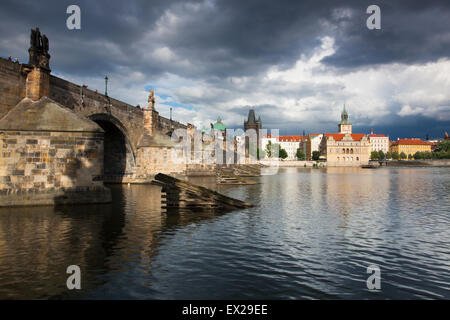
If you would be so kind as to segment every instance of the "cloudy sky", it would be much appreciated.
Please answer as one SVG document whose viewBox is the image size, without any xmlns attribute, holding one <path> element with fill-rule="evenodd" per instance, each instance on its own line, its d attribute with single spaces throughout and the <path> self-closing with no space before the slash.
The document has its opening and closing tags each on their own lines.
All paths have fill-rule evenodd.
<svg viewBox="0 0 450 320">
<path fill-rule="evenodd" d="M 2 0 L 0 6 L 0 55 L 17 57 L 27 63 L 30 28 L 38 27 L 49 37 L 52 73 L 79 84 L 85 83 L 92 89 L 104 90 L 104 75 L 109 75 L 109 95 L 133 104 L 146 105 L 148 88 L 155 88 L 158 111 L 167 117 L 172 106 L 175 119 L 206 127 L 220 115 L 230 129 L 240 127 L 250 107 L 262 118 L 264 128 L 279 128 L 281 134 L 336 132 L 342 106 L 346 103 L 355 132 L 368 132 L 373 127 L 375 132 L 389 134 L 392 140 L 398 137 L 442 137 L 444 130 L 450 131 L 450 1 L 383 0 L 325 1 L 222 0 L 178 1 L 164 0 L 122 1 Z M 68 30 L 66 26 L 66 8 L 75 3 L 81 8 L 81 30 Z M 368 30 L 366 8 L 373 3 L 381 7 L 381 30 Z"/>
</svg>

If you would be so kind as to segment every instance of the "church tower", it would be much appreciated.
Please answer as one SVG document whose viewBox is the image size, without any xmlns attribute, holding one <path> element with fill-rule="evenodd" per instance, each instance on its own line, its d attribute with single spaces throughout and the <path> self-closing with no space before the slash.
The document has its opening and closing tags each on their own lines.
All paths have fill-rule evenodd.
<svg viewBox="0 0 450 320">
<path fill-rule="evenodd" d="M 344 106 L 344 108 L 341 114 L 341 121 L 339 125 L 338 124 L 339 132 L 344 134 L 348 133 L 351 134 L 352 132 L 352 125 L 348 120 L 348 113 L 345 107 L 345 103 Z"/>
</svg>

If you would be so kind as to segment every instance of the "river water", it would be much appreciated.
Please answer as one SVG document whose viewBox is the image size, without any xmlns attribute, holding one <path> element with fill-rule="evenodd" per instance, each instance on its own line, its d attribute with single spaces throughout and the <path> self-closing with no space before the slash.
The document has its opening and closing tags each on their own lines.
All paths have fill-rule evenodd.
<svg viewBox="0 0 450 320">
<path fill-rule="evenodd" d="M 151 185 L 111 186 L 114 203 L 105 205 L 21 208 L 0 209 L 0 299 L 62 299 L 375 299 L 450 299 L 450 168 L 381 168 L 377 169 L 343 168 L 314 169 L 306 168 L 282 168 L 277 175 L 268 175 L 257 178 L 262 183 L 248 186 L 216 186 L 207 178 L 191 179 L 197 183 L 216 188 L 220 192 L 239 199 L 254 203 L 256 207 L 222 214 L 200 213 L 161 214 L 159 188 Z M 66 267 L 77 264 L 81 269 L 81 290 L 68 290 L 66 286 Z M 381 289 L 370 292 L 366 285 L 368 265 L 377 265 L 381 273 Z"/>
</svg>

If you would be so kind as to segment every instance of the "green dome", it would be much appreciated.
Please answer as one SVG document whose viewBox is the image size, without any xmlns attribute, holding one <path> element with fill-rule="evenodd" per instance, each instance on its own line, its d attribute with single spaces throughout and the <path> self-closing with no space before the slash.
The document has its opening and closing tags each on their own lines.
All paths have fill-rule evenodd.
<svg viewBox="0 0 450 320">
<path fill-rule="evenodd" d="M 219 131 L 225 131 L 226 129 L 226 128 L 225 124 L 223 124 L 221 119 L 220 116 L 217 120 L 217 122 L 213 125 L 213 129 Z"/>
</svg>

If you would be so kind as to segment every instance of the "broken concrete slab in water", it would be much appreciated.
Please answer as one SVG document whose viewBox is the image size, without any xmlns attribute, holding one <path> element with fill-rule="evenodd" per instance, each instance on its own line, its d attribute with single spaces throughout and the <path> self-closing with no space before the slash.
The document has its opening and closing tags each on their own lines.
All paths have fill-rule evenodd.
<svg viewBox="0 0 450 320">
<path fill-rule="evenodd" d="M 155 176 L 155 180 L 151 183 L 162 187 L 162 209 L 178 209 L 201 210 L 228 211 L 252 207 L 255 205 L 246 202 L 228 197 L 217 192 L 201 186 L 195 185 L 186 181 L 181 180 L 165 174 L 160 173 Z"/>
<path fill-rule="evenodd" d="M 248 185 L 257 184 L 260 182 L 246 178 L 244 178 L 240 176 L 235 174 L 233 169 L 231 168 L 222 168 L 216 170 L 216 182 L 217 184 L 226 185 Z"/>
<path fill-rule="evenodd" d="M 251 165 L 253 164 L 243 164 L 239 165 L 233 166 L 233 173 L 238 176 L 245 177 L 257 177 L 261 176 L 261 168 L 262 167 L 257 164 Z"/>
</svg>

